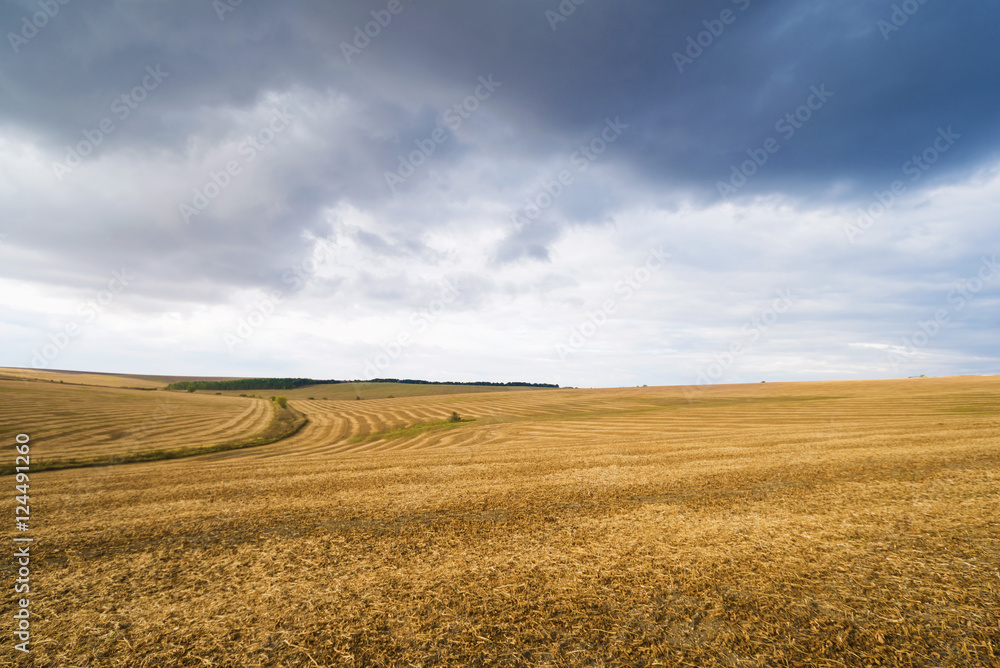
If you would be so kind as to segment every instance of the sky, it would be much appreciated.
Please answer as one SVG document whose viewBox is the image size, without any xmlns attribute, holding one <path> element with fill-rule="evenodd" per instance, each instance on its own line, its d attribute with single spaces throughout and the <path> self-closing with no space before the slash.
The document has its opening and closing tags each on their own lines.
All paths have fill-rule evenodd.
<svg viewBox="0 0 1000 668">
<path fill-rule="evenodd" d="M 744 0 L 687 1 L 527 0 L 481 3 L 440 0 L 304 1 L 2 0 L 0 66 L 0 366 L 178 375 L 521 381 L 592 387 L 883 378 L 1000 373 L 1000 224 L 1000 1 Z"/>
</svg>

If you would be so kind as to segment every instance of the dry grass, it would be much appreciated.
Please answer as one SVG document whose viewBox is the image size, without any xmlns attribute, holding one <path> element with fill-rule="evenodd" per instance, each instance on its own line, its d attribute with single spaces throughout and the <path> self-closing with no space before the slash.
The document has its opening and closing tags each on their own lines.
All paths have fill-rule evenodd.
<svg viewBox="0 0 1000 668">
<path fill-rule="evenodd" d="M 292 438 L 268 446 L 176 461 L 39 474 L 31 478 L 37 542 L 32 564 L 36 641 L 30 663 L 43 666 L 1000 666 L 1000 377 L 833 383 L 529 392 L 351 402 L 295 401 L 312 422 Z M 444 417 L 452 410 L 477 420 L 452 429 L 350 443 L 358 437 Z M 6 595 L 2 617 L 9 620 L 13 595 Z M 12 517 L 13 493 L 0 504 Z M 9 640 L 0 655 L 14 661 Z"/>
</svg>

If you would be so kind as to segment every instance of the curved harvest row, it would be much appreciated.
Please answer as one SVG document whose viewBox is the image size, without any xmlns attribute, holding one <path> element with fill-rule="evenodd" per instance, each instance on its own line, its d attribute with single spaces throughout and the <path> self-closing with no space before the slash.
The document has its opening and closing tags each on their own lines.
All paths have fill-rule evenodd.
<svg viewBox="0 0 1000 668">
<path fill-rule="evenodd" d="M 34 456 L 43 461 L 89 458 L 221 443 L 252 436 L 266 428 L 273 415 L 270 402 L 265 400 L 80 386 L 18 381 L 0 381 L 0 403 L 5 408 L 0 415 L 0 438 L 9 443 L 17 433 L 28 433 L 32 440 Z"/>
<path fill-rule="evenodd" d="M 957 378 L 955 400 L 941 395 L 942 383 L 935 385 L 936 396 L 925 398 L 911 394 L 889 414 L 884 404 L 873 404 L 859 386 L 851 383 L 743 385 L 696 388 L 679 387 L 541 391 L 415 397 L 358 401 L 300 400 L 291 403 L 311 420 L 299 433 L 279 443 L 240 453 L 239 457 L 324 457 L 411 451 L 473 452 L 499 442 L 509 447 L 530 443 L 532 448 L 584 447 L 589 443 L 617 443 L 623 448 L 674 445 L 696 438 L 700 443 L 714 443 L 727 448 L 753 448 L 765 441 L 800 449 L 814 442 L 829 448 L 851 440 L 863 432 L 867 438 L 878 438 L 880 430 L 897 436 L 915 425 L 910 436 L 916 440 L 934 436 L 927 431 L 927 418 L 938 415 L 949 430 L 969 410 L 977 410 Z M 424 430 L 391 431 L 428 423 L 443 423 L 453 410 L 473 421 L 454 426 L 440 424 Z M 804 419 L 815 425 L 830 425 L 804 437 L 800 426 Z M 981 401 L 992 406 L 997 397 L 985 394 Z"/>
</svg>

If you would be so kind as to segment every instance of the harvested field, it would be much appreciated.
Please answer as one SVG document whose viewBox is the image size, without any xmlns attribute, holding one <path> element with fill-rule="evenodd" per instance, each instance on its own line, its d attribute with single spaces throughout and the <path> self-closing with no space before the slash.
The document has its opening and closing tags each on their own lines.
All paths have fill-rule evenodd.
<svg viewBox="0 0 1000 668">
<path fill-rule="evenodd" d="M 36 463 L 129 454 L 210 444 L 250 437 L 264 430 L 273 418 L 272 402 L 265 400 L 123 389 L 42 382 L 0 380 L 0 403 L 5 408 L 0 415 L 0 439 L 11 444 L 15 435 L 22 432 L 30 434 L 36 444 L 32 451 Z"/>
<path fill-rule="evenodd" d="M 36 543 L 33 558 L 34 666 L 1000 666 L 1000 376 L 886 381 L 491 393 L 360 401 L 292 401 L 311 421 L 296 435 L 271 445 L 183 460 L 32 474 L 31 487 Z M 450 428 L 401 429 L 418 423 L 444 421 L 453 409 L 471 420 Z M 10 618 L 14 594 L 7 593 L 3 618 Z M 32 447 L 45 448 L 41 430 L 32 436 Z M 8 642 L 0 652 L 10 663 L 16 658 Z M 12 516 L 12 497 L 0 501 Z"/>
<path fill-rule="evenodd" d="M 108 387 L 125 388 L 158 389 L 165 386 L 166 382 L 148 377 L 93 373 L 0 367 L 0 380 L 32 380 L 68 384 L 77 384 Z"/>
</svg>

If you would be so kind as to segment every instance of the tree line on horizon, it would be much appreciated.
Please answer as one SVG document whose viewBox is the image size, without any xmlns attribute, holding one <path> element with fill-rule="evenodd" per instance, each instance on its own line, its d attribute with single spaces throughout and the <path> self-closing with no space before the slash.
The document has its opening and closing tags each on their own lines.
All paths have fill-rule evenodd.
<svg viewBox="0 0 1000 668">
<path fill-rule="evenodd" d="M 179 390 L 183 391 L 208 390 L 289 390 L 312 385 L 353 383 L 389 383 L 435 385 L 452 385 L 475 386 L 559 388 L 558 384 L 518 382 L 494 382 L 486 381 L 462 382 L 383 378 L 364 380 L 319 380 L 300 378 L 250 378 L 243 379 L 216 381 L 180 381 L 171 383 L 166 386 L 166 390 Z"/>
</svg>

